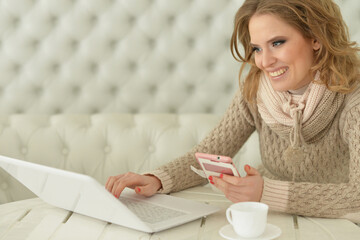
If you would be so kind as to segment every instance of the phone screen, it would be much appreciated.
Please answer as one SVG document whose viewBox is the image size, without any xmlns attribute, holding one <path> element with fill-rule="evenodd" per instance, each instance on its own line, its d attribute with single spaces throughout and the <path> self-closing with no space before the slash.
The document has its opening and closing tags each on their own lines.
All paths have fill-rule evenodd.
<svg viewBox="0 0 360 240">
<path fill-rule="evenodd" d="M 220 166 L 218 166 L 206 163 L 203 163 L 204 168 L 208 171 L 216 172 L 225 174 L 229 175 L 234 176 L 233 171 L 232 173 L 232 169 Z"/>
</svg>

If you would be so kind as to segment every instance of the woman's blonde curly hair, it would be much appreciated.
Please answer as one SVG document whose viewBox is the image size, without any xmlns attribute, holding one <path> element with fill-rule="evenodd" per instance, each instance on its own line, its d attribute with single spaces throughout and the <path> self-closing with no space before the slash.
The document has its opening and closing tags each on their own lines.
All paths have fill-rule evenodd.
<svg viewBox="0 0 360 240">
<path fill-rule="evenodd" d="M 320 69 L 320 81 L 324 84 L 332 91 L 343 93 L 348 93 L 352 91 L 360 81 L 360 77 L 359 70 L 360 62 L 358 53 L 360 49 L 355 41 L 351 43 L 348 29 L 342 17 L 339 7 L 331 0 L 245 0 L 244 4 L 240 7 L 235 16 L 234 25 L 234 29 L 231 40 L 231 51 L 234 58 L 242 63 L 239 75 L 239 82 L 246 65 L 250 64 L 250 69 L 248 74 L 240 84 L 244 98 L 250 102 L 256 101 L 256 97 L 261 70 L 255 65 L 248 27 L 250 19 L 254 14 L 272 14 L 279 17 L 302 33 L 305 38 L 316 39 L 321 45 L 320 49 L 314 52 L 315 56 L 314 64 L 311 69 L 312 75 Z M 244 51 L 244 56 L 241 55 L 238 46 L 239 42 L 243 45 Z"/>
</svg>

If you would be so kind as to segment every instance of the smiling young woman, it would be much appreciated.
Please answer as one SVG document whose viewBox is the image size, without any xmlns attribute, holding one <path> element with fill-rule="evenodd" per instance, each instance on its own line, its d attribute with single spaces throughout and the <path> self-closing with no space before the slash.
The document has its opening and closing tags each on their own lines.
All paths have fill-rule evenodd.
<svg viewBox="0 0 360 240">
<path fill-rule="evenodd" d="M 231 49 L 234 57 L 242 63 L 240 77 L 246 65 L 250 65 L 250 70 L 220 123 L 208 135 L 205 139 L 186 154 L 163 166 L 145 175 L 133 174 L 120 175 L 109 178 L 106 188 L 117 197 L 126 186 L 133 187 L 138 194 L 150 196 L 158 192 L 167 193 L 181 190 L 207 182 L 191 171 L 190 166 L 198 166 L 194 153 L 199 152 L 233 157 L 243 145 L 254 131 L 258 131 L 262 164 L 257 169 L 245 165 L 246 177 L 237 177 L 224 174 L 219 178 L 212 176 L 210 182 L 223 192 L 228 199 L 234 202 L 251 201 L 258 201 L 268 204 L 271 210 L 307 216 L 338 218 L 346 218 L 360 224 L 360 74 L 359 49 L 354 42 L 350 41 L 347 29 L 337 5 L 331 0 L 245 0 L 235 16 L 234 30 L 231 41 Z M 242 57 L 238 48 L 239 43 L 243 44 L 244 52 Z"/>
<path fill-rule="evenodd" d="M 349 93 L 359 84 L 359 65 L 358 48 L 356 42 L 351 42 L 349 38 L 348 28 L 343 20 L 339 7 L 331 0 L 303 1 L 297 1 L 275 0 L 272 1 L 246 0 L 236 14 L 234 22 L 234 29 L 231 41 L 231 50 L 234 58 L 243 63 L 240 71 L 239 78 L 240 79 L 247 64 L 250 64 L 250 70 L 244 81 L 241 85 L 243 94 L 246 99 L 251 102 L 256 100 L 257 91 L 261 73 L 263 69 L 255 64 L 256 56 L 252 42 L 252 38 L 256 37 L 266 30 L 271 36 L 271 30 L 275 31 L 279 31 L 279 25 L 273 25 L 279 23 L 288 30 L 286 35 L 290 35 L 290 31 L 302 36 L 307 41 L 315 41 L 316 45 L 313 52 L 311 50 L 313 61 L 308 61 L 311 66 L 308 76 L 314 80 L 315 72 L 320 71 L 319 81 L 326 85 L 330 90 L 343 93 Z M 260 28 L 259 32 L 250 32 L 250 21 L 261 17 L 265 22 L 260 23 L 268 26 Z M 244 56 L 240 52 L 238 46 L 240 42 L 244 48 Z M 285 39 L 281 39 L 281 42 L 271 42 L 277 45 L 282 44 Z M 266 22 L 270 17 L 273 22 Z"/>
</svg>

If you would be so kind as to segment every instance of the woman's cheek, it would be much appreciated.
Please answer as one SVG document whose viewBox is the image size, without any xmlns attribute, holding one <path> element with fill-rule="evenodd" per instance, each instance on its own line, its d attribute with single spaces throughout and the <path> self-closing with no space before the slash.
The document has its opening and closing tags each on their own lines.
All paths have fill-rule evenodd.
<svg viewBox="0 0 360 240">
<path fill-rule="evenodd" d="M 254 56 L 255 64 L 258 68 L 262 70 L 262 68 L 260 58 L 259 56 Z"/>
</svg>

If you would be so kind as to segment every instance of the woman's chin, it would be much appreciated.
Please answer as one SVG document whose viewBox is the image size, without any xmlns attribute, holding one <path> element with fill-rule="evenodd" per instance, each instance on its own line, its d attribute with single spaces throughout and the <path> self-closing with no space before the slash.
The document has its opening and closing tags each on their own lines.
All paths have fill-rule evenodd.
<svg viewBox="0 0 360 240">
<path fill-rule="evenodd" d="M 273 89 L 274 90 L 280 92 L 285 92 L 291 90 L 290 87 L 284 84 L 278 83 L 280 82 L 275 82 L 275 83 L 271 81 L 271 85 Z"/>
<path fill-rule="evenodd" d="M 280 76 L 276 76 L 276 77 L 268 75 L 268 77 L 270 81 L 272 87 L 275 91 L 284 92 L 290 90 L 291 86 L 289 86 L 289 74 L 287 70 L 285 73 Z"/>
</svg>

